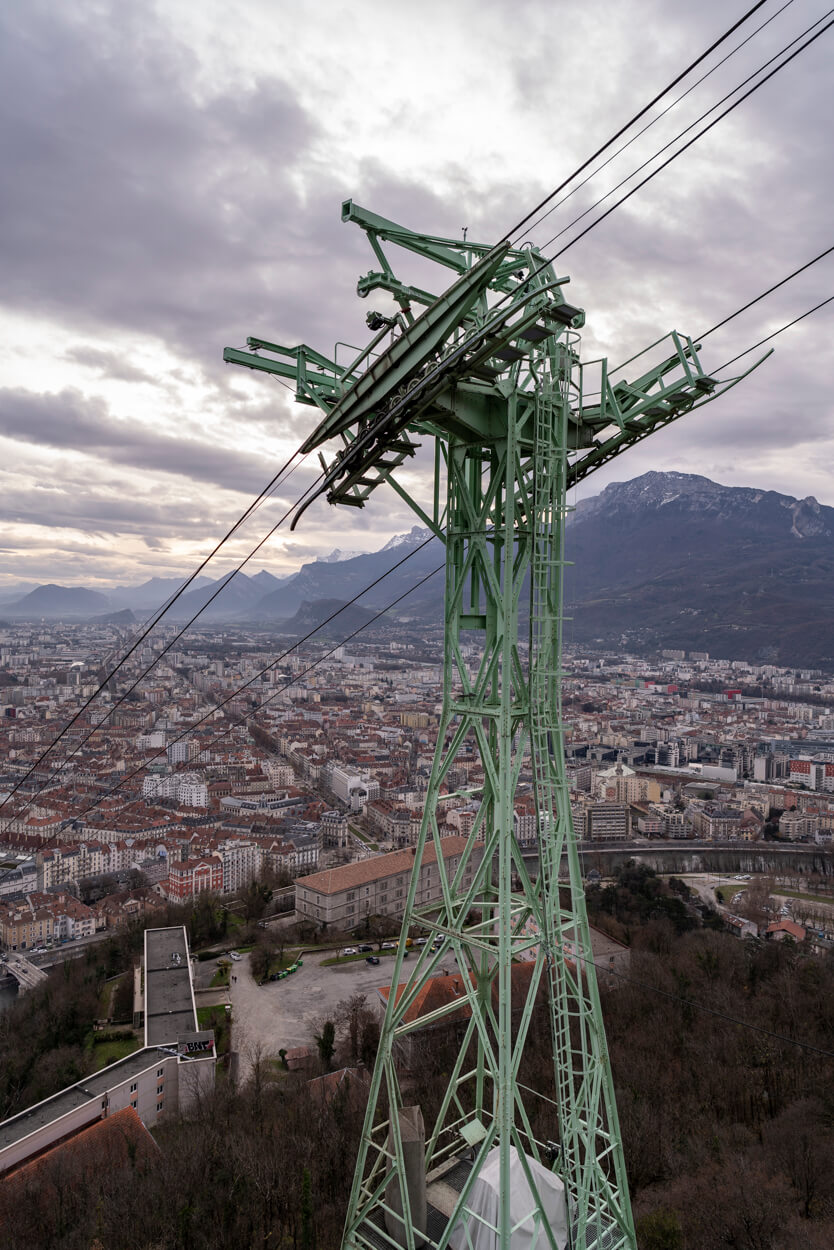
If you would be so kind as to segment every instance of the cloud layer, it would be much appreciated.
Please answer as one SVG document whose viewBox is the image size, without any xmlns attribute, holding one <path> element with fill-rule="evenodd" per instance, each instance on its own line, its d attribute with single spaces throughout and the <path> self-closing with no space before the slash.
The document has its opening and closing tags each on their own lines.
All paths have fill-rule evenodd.
<svg viewBox="0 0 834 1250">
<path fill-rule="evenodd" d="M 247 0 L 231 29 L 222 5 L 54 5 L 34 1 L 0 11 L 0 273 L 0 418 L 3 543 L 0 579 L 105 580 L 112 571 L 182 572 L 237 516 L 317 420 L 274 381 L 222 366 L 222 349 L 255 334 L 289 344 L 306 341 L 328 353 L 336 340 L 364 344 L 366 305 L 354 299 L 356 278 L 376 263 L 359 231 L 340 224 L 339 204 L 347 195 L 402 223 L 434 233 L 495 239 L 726 27 L 733 15 L 715 0 L 693 9 L 644 0 L 628 5 L 604 0 L 554 24 L 554 8 L 538 1 L 422 5 L 420 12 L 371 0 L 357 12 L 324 0 L 313 24 L 304 10 Z M 584 351 L 622 359 L 671 328 L 700 332 L 830 243 L 830 37 L 825 37 L 558 261 L 572 277 L 570 299 L 588 309 Z M 826 379 L 830 319 L 825 312 L 777 340 L 779 355 L 718 405 L 661 433 L 591 479 L 587 491 L 651 468 L 675 468 L 833 502 L 834 427 Z M 542 244 L 821 14 L 822 5 L 790 6 L 632 147 L 532 232 Z M 319 506 L 308 515 L 295 553 L 289 534 L 271 545 L 264 559 L 277 573 L 334 546 L 371 549 L 412 523 L 407 508 L 389 492 L 361 514 Z M 830 261 L 708 341 L 708 365 L 718 364 L 831 292 Z M 303 466 L 281 497 L 287 505 L 313 480 L 318 467 Z M 401 276 L 437 287 L 439 276 L 405 257 Z M 770 5 L 721 50 L 728 51 L 771 14 Z M 411 479 L 417 493 L 428 491 L 428 464 L 421 461 Z"/>
</svg>

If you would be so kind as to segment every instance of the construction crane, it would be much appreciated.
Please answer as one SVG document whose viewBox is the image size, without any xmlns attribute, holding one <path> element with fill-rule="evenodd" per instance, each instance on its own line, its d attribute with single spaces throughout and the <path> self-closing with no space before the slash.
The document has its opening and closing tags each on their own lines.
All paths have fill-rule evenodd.
<svg viewBox="0 0 834 1250">
<path fill-rule="evenodd" d="M 359 281 L 358 295 L 388 291 L 397 311 L 366 316 L 373 338 L 350 363 L 341 365 L 303 344 L 291 348 L 249 337 L 247 351 L 225 349 L 224 360 L 293 380 L 297 401 L 317 407 L 323 416 L 302 450 L 336 444 L 316 488 L 294 517 L 293 526 L 315 497 L 360 509 L 382 484 L 394 490 L 445 545 L 443 696 L 435 752 L 413 864 L 343 1237 L 344 1250 L 429 1247 L 433 1250 L 509 1250 L 520 1245 L 560 1250 L 636 1250 L 636 1240 L 564 763 L 560 681 L 568 488 L 634 443 L 730 389 L 746 374 L 718 381 L 703 370 L 696 343 L 674 331 L 626 364 L 633 375 L 612 380 L 605 360 L 583 363 L 579 348 L 584 312 L 563 297 L 568 282 L 533 246 L 486 245 L 416 233 L 347 201 L 341 218 L 364 229 L 378 266 Z M 404 1072 L 401 1049 L 412 1034 L 453 1020 L 461 1036 L 439 1111 L 427 1124 Z M 540 867 L 531 875 L 513 832 L 514 802 L 523 766 L 532 775 Z M 553 1087 L 548 1093 L 525 1087 L 519 1073 L 526 1041 L 544 1017 L 549 1024 L 553 1057 Z M 389 257 L 391 244 L 453 272 L 454 280 L 440 296 L 398 280 Z M 399 480 L 400 470 L 429 438 L 434 444 L 434 498 L 424 508 Z M 444 856 L 445 805 L 464 797 L 476 812 L 461 853 Z M 456 961 L 455 990 L 426 1012 L 419 1008 L 445 960 Z M 479 764 L 472 786 L 459 787 L 463 759 Z M 431 939 L 406 951 L 406 938 L 416 925 Z"/>
</svg>

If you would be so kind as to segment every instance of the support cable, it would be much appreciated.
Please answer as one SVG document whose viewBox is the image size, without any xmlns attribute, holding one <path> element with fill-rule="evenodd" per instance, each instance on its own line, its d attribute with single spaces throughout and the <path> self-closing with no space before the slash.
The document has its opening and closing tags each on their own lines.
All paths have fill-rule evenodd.
<svg viewBox="0 0 834 1250">
<path fill-rule="evenodd" d="M 654 161 L 745 86 L 822 22 L 833 13 L 834 9 L 830 9 L 813 23 L 788 43 L 702 113 L 610 189 L 579 214 L 547 241 L 544 247 L 548 247 L 579 222 Z"/>
<path fill-rule="evenodd" d="M 789 282 L 793 278 L 805 271 L 834 251 L 834 244 L 816 256 L 721 320 L 708 330 L 701 334 L 694 336 L 692 341 L 699 344 L 711 334 L 721 328 L 772 293 Z M 711 372 L 716 372 L 753 350 L 768 340 L 764 339 L 746 350 L 732 360 Z M 608 369 L 611 377 L 636 357 L 633 357 Z M 803 315 L 807 316 L 828 301 L 824 301 Z M 589 393 L 595 395 L 600 392 L 595 391 Z M 774 333 L 780 334 L 781 330 Z"/>
<path fill-rule="evenodd" d="M 148 619 L 121 658 L 101 681 L 94 691 L 65 725 L 26 772 L 0 801 L 0 812 L 10 799 L 49 755 L 85 712 L 164 616 L 184 593 L 219 550 L 274 491 L 288 470 L 300 453 L 300 449 L 295 451 L 256 498 L 201 563 L 164 605 Z"/>
<path fill-rule="evenodd" d="M 29 796 L 20 811 L 15 813 L 15 819 L 24 814 L 89 740 L 104 726 L 111 716 L 137 688 L 149 673 L 175 645 L 199 617 L 226 588 L 232 580 L 270 539 L 296 508 L 317 486 L 324 474 L 320 474 L 302 495 L 283 515 L 238 565 L 220 584 L 192 617 L 181 627 L 130 685 L 123 691 L 98 723 L 90 728 L 87 733 L 60 762 L 33 795 Z M 70 721 L 0 803 L 0 811 L 83 713 L 92 701 L 95 693 Z M 115 668 L 114 673 L 128 659 L 129 651 Z M 96 695 L 105 686 L 108 679 L 99 686 Z"/>
<path fill-rule="evenodd" d="M 717 40 L 692 62 L 610 138 L 588 158 L 570 175 L 542 200 L 513 227 L 504 234 L 504 240 L 509 240 L 511 236 L 517 233 L 557 195 L 625 133 L 695 68 L 703 61 L 758 10 L 763 6 L 766 0 L 759 0 Z"/>
<path fill-rule="evenodd" d="M 746 349 L 713 371 L 717 373 L 726 368 L 754 350 L 763 345 L 834 300 L 833 294 L 784 325 L 772 333 Z"/>
<path fill-rule="evenodd" d="M 781 280 L 720 321 L 703 333 L 694 337 L 694 341 L 701 341 L 728 323 L 763 299 L 834 251 L 833 244 L 815 257 L 798 268 Z"/>
<path fill-rule="evenodd" d="M 128 782 L 139 775 L 156 759 L 166 753 L 168 747 L 181 741 L 211 718 L 227 704 L 236 698 L 250 685 L 284 659 L 302 643 L 309 640 L 326 624 L 331 621 L 381 580 L 403 564 L 432 540 L 428 539 L 384 574 L 302 638 L 296 641 L 285 651 L 194 723 L 186 728 L 169 743 L 111 787 L 80 812 L 76 819 L 81 819 Z M 370 626 L 436 575 L 445 569 L 445 562 L 431 571 L 397 597 L 382 608 L 373 616 L 339 641 L 261 703 L 259 710 L 285 691 L 301 677 L 312 671 L 344 645 Z M 209 742 L 207 749 L 213 747 L 234 729 L 247 721 L 252 714 L 247 714 L 234 721 L 220 734 Z M 128 806 L 141 800 L 135 799 Z"/>
<path fill-rule="evenodd" d="M 559 251 L 552 254 L 528 274 L 525 285 L 542 272 L 573 245 L 585 236 L 706 134 L 730 113 L 802 53 L 834 24 L 833 18 L 809 38 L 689 140 L 640 182 L 582 230 Z M 461 358 L 479 333 L 475 331 L 461 340 L 445 360 L 429 371 L 412 391 L 412 397 L 438 379 L 451 361 Z M 490 310 L 493 315 L 515 295 L 514 287 L 499 298 Z M 358 436 L 354 448 L 373 437 L 374 430 L 371 426 L 364 434 Z M 407 402 L 404 398 L 392 411 L 393 415 Z"/>
<path fill-rule="evenodd" d="M 575 236 L 557 252 L 551 255 L 541 268 L 553 262 L 579 241 L 686 151 L 737 107 L 746 100 L 789 64 L 834 25 L 834 17 L 817 31 L 767 74 L 757 82 L 653 171 Z M 558 235 L 546 242 L 543 246 L 548 247 Z M 829 10 L 826 17 L 834 10 Z"/>
<path fill-rule="evenodd" d="M 739 51 L 792 4 L 795 0 L 786 0 L 782 7 L 760 25 L 665 108 L 622 145 L 594 170 L 526 228 L 527 232 L 532 231 L 572 197 L 679 104 L 709 77 L 725 64 Z"/>
</svg>

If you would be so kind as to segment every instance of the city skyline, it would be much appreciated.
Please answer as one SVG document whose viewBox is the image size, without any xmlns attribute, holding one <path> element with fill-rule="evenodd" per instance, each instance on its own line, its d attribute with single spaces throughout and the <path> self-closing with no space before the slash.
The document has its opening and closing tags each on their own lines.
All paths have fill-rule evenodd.
<svg viewBox="0 0 834 1250">
<path fill-rule="evenodd" d="M 4 119 L 0 136 L 8 176 L 0 196 L 3 268 L 0 428 L 5 531 L 0 576 L 4 582 L 131 583 L 190 572 L 304 438 L 317 418 L 266 379 L 223 368 L 221 350 L 255 332 L 281 342 L 305 341 L 329 354 L 336 338 L 364 344 L 367 304 L 355 298 L 355 280 L 375 262 L 360 232 L 339 222 L 340 202 L 347 196 L 412 228 L 495 240 L 742 14 L 714 4 L 672 15 L 655 0 L 627 7 L 606 3 L 555 24 L 549 6 L 492 4 L 424 7 L 419 18 L 371 3 L 358 19 L 335 2 L 318 7 L 328 37 L 301 12 L 251 2 L 231 39 L 218 4 L 109 9 L 82 3 L 62 12 L 36 3 L 0 16 Z M 588 310 L 583 354 L 621 360 L 671 328 L 699 333 L 827 247 L 826 35 L 563 258 L 571 299 Z M 665 431 L 589 481 L 586 494 L 654 468 L 677 470 L 832 503 L 824 370 L 812 368 L 827 346 L 825 311 L 777 340 L 777 356 L 725 400 Z M 823 8 L 767 5 L 708 60 L 708 68 L 772 16 L 771 24 L 530 237 L 541 246 L 595 199 L 819 17 Z M 252 566 L 282 574 L 337 547 L 371 551 L 415 521 L 391 493 L 357 515 L 318 504 L 294 536 L 283 529 Z M 827 296 L 828 260 L 706 342 L 704 365 L 714 367 Z M 316 469 L 303 466 L 206 574 L 214 577 L 242 557 L 311 481 Z M 418 494 L 428 475 L 419 457 L 409 483 Z"/>
</svg>

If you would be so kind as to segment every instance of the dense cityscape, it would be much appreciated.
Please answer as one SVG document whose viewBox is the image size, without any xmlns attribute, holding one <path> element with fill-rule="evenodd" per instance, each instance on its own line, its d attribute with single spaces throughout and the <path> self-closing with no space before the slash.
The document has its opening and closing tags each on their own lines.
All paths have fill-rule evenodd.
<svg viewBox="0 0 834 1250">
<path fill-rule="evenodd" d="M 203 891 L 232 896 L 267 872 L 287 882 L 324 868 L 408 847 L 417 840 L 441 697 L 437 639 L 355 641 L 348 647 L 323 644 L 275 652 L 280 643 L 254 630 L 200 631 L 170 646 L 165 635 L 135 653 L 118 675 L 119 684 L 86 708 L 106 659 L 125 646 L 124 632 L 111 627 L 15 625 L 2 631 L 3 878 L 2 941 L 9 951 L 52 945 L 110 927 L 166 901 L 184 903 Z M 668 652 L 654 659 L 574 651 L 566 656 L 563 696 L 568 726 L 566 744 L 574 824 L 587 848 L 654 838 L 719 843 L 775 841 L 825 845 L 834 837 L 834 682 L 820 673 Z M 478 803 L 452 793 L 483 782 L 475 756 L 446 779 L 445 833 L 468 835 Z M 536 815 L 531 776 L 522 774 L 513 812 L 518 844 L 535 853 Z M 134 689 L 136 677 L 162 653 L 150 678 Z M 58 729 L 73 724 L 52 752 L 46 752 Z M 84 903 L 95 880 L 97 899 Z"/>
</svg>

